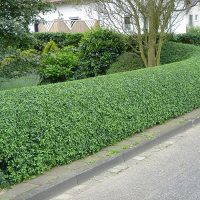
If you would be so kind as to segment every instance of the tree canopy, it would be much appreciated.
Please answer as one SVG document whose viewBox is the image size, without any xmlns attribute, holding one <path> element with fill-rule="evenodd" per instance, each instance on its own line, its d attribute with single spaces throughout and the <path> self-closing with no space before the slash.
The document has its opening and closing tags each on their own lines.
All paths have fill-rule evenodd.
<svg viewBox="0 0 200 200">
<path fill-rule="evenodd" d="M 35 21 L 38 16 L 39 13 L 42 13 L 47 11 L 51 8 L 51 4 L 45 1 L 41 0 L 0 0 L 0 36 L 1 40 L 10 40 L 14 38 L 19 37 L 22 33 L 27 32 L 28 32 L 28 25 L 33 22 Z"/>
</svg>

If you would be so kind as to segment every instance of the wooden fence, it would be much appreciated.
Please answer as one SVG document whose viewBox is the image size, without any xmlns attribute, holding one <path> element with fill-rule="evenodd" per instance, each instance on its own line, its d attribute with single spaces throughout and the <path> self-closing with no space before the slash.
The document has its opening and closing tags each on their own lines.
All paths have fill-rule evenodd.
<svg viewBox="0 0 200 200">
<path fill-rule="evenodd" d="M 59 32 L 76 33 L 82 33 L 87 31 L 91 29 L 92 28 L 100 26 L 100 24 L 98 20 L 67 20 L 57 19 L 57 20 L 45 22 L 38 25 L 38 32 Z"/>
</svg>

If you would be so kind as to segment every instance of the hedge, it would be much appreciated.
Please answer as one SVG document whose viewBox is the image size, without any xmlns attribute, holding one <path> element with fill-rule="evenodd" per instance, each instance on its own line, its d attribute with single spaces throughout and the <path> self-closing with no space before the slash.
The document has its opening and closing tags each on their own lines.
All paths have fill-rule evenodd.
<svg viewBox="0 0 200 200">
<path fill-rule="evenodd" d="M 61 47 L 67 46 L 69 45 L 78 46 L 79 43 L 84 34 L 80 33 L 63 33 L 65 32 L 54 33 L 48 32 L 50 33 L 44 32 L 46 33 L 34 33 L 34 37 L 40 41 L 41 41 L 45 43 L 49 42 L 51 40 L 55 41 L 58 46 Z"/>
<path fill-rule="evenodd" d="M 122 72 L 136 70 L 143 68 L 145 68 L 143 62 L 141 58 L 138 54 L 130 52 L 124 52 L 124 53 L 120 55 L 114 63 L 110 66 L 106 72 L 106 74 L 110 74 Z"/>
<path fill-rule="evenodd" d="M 0 185 L 11 184 L 17 183 L 50 169 L 55 166 L 66 164 L 94 153 L 105 147 L 154 125 L 162 123 L 168 119 L 176 117 L 188 112 L 200 106 L 200 62 L 197 55 L 187 60 L 158 67 L 138 70 L 76 81 L 64 83 L 5 91 L 0 92 Z"/>
<path fill-rule="evenodd" d="M 167 42 L 169 41 L 165 42 L 162 48 L 161 57 L 161 65 L 180 61 L 185 60 L 196 54 L 199 50 L 197 47 L 185 44 L 178 43 L 172 42 Z M 126 71 L 138 70 L 140 68 L 145 68 L 142 60 L 140 56 L 134 53 L 130 52 L 125 52 L 118 57 L 116 62 L 115 62 L 108 68 L 107 73 L 108 74 L 116 73 Z"/>
<path fill-rule="evenodd" d="M 185 60 L 197 54 L 199 50 L 199 48 L 195 46 L 191 45 L 178 43 L 172 42 L 165 42 L 162 49 L 161 56 L 161 64 L 166 64 L 180 61 Z"/>
<path fill-rule="evenodd" d="M 183 43 L 190 44 L 198 46 L 200 46 L 200 34 L 198 33 L 186 33 L 182 34 L 178 34 L 173 36 L 170 40 L 174 42 L 178 42 Z"/>
</svg>

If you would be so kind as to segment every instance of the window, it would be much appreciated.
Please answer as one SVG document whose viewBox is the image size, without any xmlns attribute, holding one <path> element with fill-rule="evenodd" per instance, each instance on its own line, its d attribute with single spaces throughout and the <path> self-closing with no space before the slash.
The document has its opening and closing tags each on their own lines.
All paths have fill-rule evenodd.
<svg viewBox="0 0 200 200">
<path fill-rule="evenodd" d="M 143 31 L 147 31 L 148 29 L 149 23 L 148 22 L 148 18 L 144 17 L 143 20 Z"/>
<path fill-rule="evenodd" d="M 193 15 L 189 15 L 189 26 L 193 26 Z"/>
<path fill-rule="evenodd" d="M 198 15 L 195 15 L 195 21 L 198 21 Z"/>
<path fill-rule="evenodd" d="M 71 27 L 73 27 L 73 25 L 74 25 L 76 21 L 80 20 L 80 18 L 78 17 L 72 17 L 70 18 L 69 18 L 71 22 Z"/>
<path fill-rule="evenodd" d="M 125 16 L 124 18 L 124 22 L 125 28 L 126 30 L 130 30 L 131 28 L 131 17 L 129 16 Z"/>
<path fill-rule="evenodd" d="M 36 23 L 34 25 L 34 32 L 39 32 L 39 25 L 40 24 Z"/>
</svg>

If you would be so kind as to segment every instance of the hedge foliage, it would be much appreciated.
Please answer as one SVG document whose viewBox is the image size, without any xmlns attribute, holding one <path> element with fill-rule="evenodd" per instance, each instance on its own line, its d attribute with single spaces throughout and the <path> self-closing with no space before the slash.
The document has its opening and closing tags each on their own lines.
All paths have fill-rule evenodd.
<svg viewBox="0 0 200 200">
<path fill-rule="evenodd" d="M 86 33 L 80 42 L 79 49 L 80 54 L 81 66 L 82 70 L 86 77 L 101 75 L 106 73 L 106 71 L 110 66 L 116 59 L 125 49 L 125 43 L 124 39 L 121 34 L 118 33 L 107 29 L 95 29 Z"/>
<path fill-rule="evenodd" d="M 34 33 L 34 37 L 40 41 L 46 43 L 47 43 L 52 40 L 60 47 L 69 46 L 69 45 L 78 46 L 79 43 L 84 34 L 80 33 L 72 33 L 74 34 L 61 32 L 57 33 L 50 33 L 44 32 L 46 33 Z"/>
<path fill-rule="evenodd" d="M 52 40 L 51 42 L 49 42 L 43 52 L 40 63 L 39 74 L 41 75 L 43 82 L 49 83 L 62 82 L 69 80 L 73 80 L 76 79 L 76 73 L 77 69 L 79 66 L 79 58 L 77 54 L 74 50 L 72 46 L 69 46 L 62 49 L 56 49 L 56 46 Z"/>
<path fill-rule="evenodd" d="M 185 34 L 180 34 L 174 35 L 171 39 L 171 41 L 176 42 L 190 44 L 198 46 L 200 46 L 200 34 L 198 33 L 183 33 Z"/>
<path fill-rule="evenodd" d="M 109 67 L 106 73 L 106 74 L 110 74 L 122 72 L 136 70 L 141 68 L 145 68 L 145 67 L 141 58 L 138 54 L 130 52 L 124 52 L 124 53 L 120 55 L 114 63 Z"/>
<path fill-rule="evenodd" d="M 181 61 L 187 59 L 196 54 L 197 51 L 199 51 L 197 47 L 185 44 L 178 43 L 172 42 L 165 42 L 162 48 L 161 57 L 161 63 L 162 65 L 175 62 Z M 130 52 L 125 52 L 119 56 L 116 61 L 108 68 L 107 73 L 108 74 L 121 72 L 125 71 L 129 71 L 136 70 L 140 68 L 145 68 L 142 60 L 140 56 L 137 54 Z"/>
<path fill-rule="evenodd" d="M 66 164 L 96 152 L 105 147 L 154 125 L 162 123 L 167 119 L 176 117 L 192 110 L 200 106 L 200 63 L 198 55 L 187 60 L 153 68 L 149 68 L 128 72 L 121 73 L 64 83 L 5 91 L 0 91 L 0 172 L 1 176 L 0 181 L 0 185 L 17 183 L 51 168 L 58 165 Z"/>
<path fill-rule="evenodd" d="M 178 43 L 172 42 L 165 42 L 162 49 L 161 56 L 161 64 L 166 64 L 180 61 L 185 60 L 193 56 L 194 55 L 196 55 L 199 50 L 199 48 L 195 46 L 191 45 Z"/>
<path fill-rule="evenodd" d="M 40 55 L 33 49 L 23 51 L 17 50 L 11 55 L 6 55 L 4 59 L 1 61 L 0 62 L 0 77 L 7 78 L 16 78 L 24 76 L 28 74 L 37 73 L 37 68 L 39 65 L 39 63 Z"/>
</svg>

